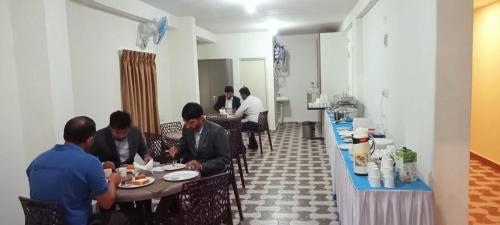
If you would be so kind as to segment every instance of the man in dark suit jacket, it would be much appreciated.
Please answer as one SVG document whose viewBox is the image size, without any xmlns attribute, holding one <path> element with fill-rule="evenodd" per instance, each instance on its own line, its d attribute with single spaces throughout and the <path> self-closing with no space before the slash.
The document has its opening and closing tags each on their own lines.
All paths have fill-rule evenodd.
<svg viewBox="0 0 500 225">
<path fill-rule="evenodd" d="M 231 108 L 232 108 L 233 112 L 234 112 L 240 107 L 241 103 L 240 99 L 236 96 L 234 96 L 234 90 L 232 86 L 226 86 L 225 88 L 224 95 L 218 96 L 218 97 L 217 101 L 213 107 L 215 111 L 219 112 L 220 109 Z"/>
<path fill-rule="evenodd" d="M 115 168 L 125 164 L 132 164 L 136 154 L 139 154 L 144 161 L 147 162 L 152 159 L 149 155 L 149 149 L 147 148 L 141 132 L 137 127 L 131 126 L 131 120 L 130 116 L 127 112 L 117 111 L 111 114 L 109 126 L 101 129 L 97 132 L 94 139 L 94 143 L 91 149 L 91 153 L 100 159 L 104 168 Z"/>
<path fill-rule="evenodd" d="M 201 105 L 194 103 L 187 103 L 182 110 L 182 114 L 185 124 L 182 133 L 182 137 L 178 146 L 169 148 L 169 153 L 174 157 L 182 157 L 187 166 L 195 169 L 201 172 L 202 176 L 209 176 L 224 172 L 225 168 L 230 164 L 231 154 L 228 140 L 225 129 L 220 126 L 205 119 Z"/>
</svg>

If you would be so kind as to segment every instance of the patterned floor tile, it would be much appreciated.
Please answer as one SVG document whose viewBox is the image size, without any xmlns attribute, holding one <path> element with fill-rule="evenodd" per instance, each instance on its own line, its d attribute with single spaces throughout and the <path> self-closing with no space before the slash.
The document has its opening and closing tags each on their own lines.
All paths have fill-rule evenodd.
<svg viewBox="0 0 500 225">
<path fill-rule="evenodd" d="M 262 136 L 264 154 L 260 156 L 260 151 L 248 150 L 247 157 L 249 168 L 249 174 L 244 174 L 246 189 L 242 189 L 238 178 L 239 192 L 243 207 L 244 218 L 241 222 L 233 198 L 233 212 L 234 224 L 245 225 L 322 225 L 339 224 L 337 216 L 337 210 L 332 200 L 331 193 L 331 182 L 330 167 L 324 145 L 321 140 L 306 140 L 302 138 L 300 124 L 292 123 L 283 123 L 272 135 L 273 152 L 271 152 L 267 135 Z M 244 134 L 247 144 L 246 134 Z"/>
<path fill-rule="evenodd" d="M 500 221 L 500 173 L 490 166 L 486 165 L 475 159 L 471 159 L 470 164 L 469 198 L 469 224 L 480 225 L 492 224 L 499 225 Z"/>
</svg>

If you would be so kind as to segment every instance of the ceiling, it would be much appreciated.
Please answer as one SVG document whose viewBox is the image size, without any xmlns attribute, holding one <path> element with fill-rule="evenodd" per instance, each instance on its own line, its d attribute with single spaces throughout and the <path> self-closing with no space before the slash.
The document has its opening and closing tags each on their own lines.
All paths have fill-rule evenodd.
<svg viewBox="0 0 500 225">
<path fill-rule="evenodd" d="M 281 34 L 293 34 L 314 33 L 330 31 L 335 31 L 354 6 L 357 0 L 141 0 L 147 3 L 177 16 L 194 16 L 196 19 L 196 24 L 201 27 L 215 33 L 229 33 L 244 32 L 267 31 L 274 28 Z M 256 13 L 250 14 L 245 11 L 245 2 L 252 1 L 256 6 Z"/>
</svg>

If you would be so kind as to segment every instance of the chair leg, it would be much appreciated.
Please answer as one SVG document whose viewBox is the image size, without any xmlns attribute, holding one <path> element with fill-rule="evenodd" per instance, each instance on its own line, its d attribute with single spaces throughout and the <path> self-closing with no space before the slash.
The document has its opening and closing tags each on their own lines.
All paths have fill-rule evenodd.
<svg viewBox="0 0 500 225">
<path fill-rule="evenodd" d="M 240 219 L 243 220 L 243 214 L 241 205 L 241 201 L 239 195 L 236 182 L 234 173 L 231 179 L 232 181 L 233 190 L 239 213 Z M 232 171 L 234 172 L 234 170 Z"/>
<path fill-rule="evenodd" d="M 262 133 L 258 132 L 259 142 L 261 154 L 262 157 L 263 153 L 263 151 L 262 148 L 263 150 L 261 138 L 261 134 Z"/>
<path fill-rule="evenodd" d="M 271 131 L 267 130 L 268 138 L 271 150 L 272 151 L 273 151 L 272 142 L 270 132 Z"/>
<path fill-rule="evenodd" d="M 243 160 L 246 173 L 248 174 L 249 173 L 248 168 L 247 160 L 246 157 L 246 153 L 243 153 L 242 156 L 243 156 Z"/>
<path fill-rule="evenodd" d="M 242 184 L 242 188 L 245 189 L 245 184 L 244 180 L 243 171 L 240 158 L 239 159 L 239 155 L 237 158 L 237 162 L 239 171 L 240 177 Z"/>
</svg>

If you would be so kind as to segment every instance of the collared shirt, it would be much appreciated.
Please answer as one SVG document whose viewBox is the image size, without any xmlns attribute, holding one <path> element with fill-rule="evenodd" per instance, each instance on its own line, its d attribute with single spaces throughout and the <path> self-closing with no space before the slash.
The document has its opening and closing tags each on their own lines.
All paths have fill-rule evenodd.
<svg viewBox="0 0 500 225">
<path fill-rule="evenodd" d="M 233 101 L 233 97 L 229 98 L 231 99 L 224 98 L 226 99 L 225 104 L 226 111 L 228 109 L 232 109 L 233 107 L 232 103 Z"/>
<path fill-rule="evenodd" d="M 56 203 L 62 206 L 64 210 L 64 218 L 69 225 L 87 225 L 90 216 L 92 212 L 91 201 L 94 197 L 102 194 L 108 191 L 108 185 L 99 159 L 85 152 L 78 146 L 71 144 L 56 145 L 51 149 L 39 155 L 29 166 L 26 171 L 28 177 L 30 189 L 30 195 L 32 199 L 36 200 Z"/>
<path fill-rule="evenodd" d="M 241 105 L 236 112 L 235 111 L 234 117 L 242 117 L 244 113 L 245 115 L 246 113 L 248 121 L 258 123 L 258 119 L 259 113 L 264 111 L 264 108 L 262 102 L 258 97 L 251 95 L 250 95 L 243 101 Z"/>
<path fill-rule="evenodd" d="M 129 152 L 129 145 L 128 138 L 123 139 L 125 140 L 118 141 L 114 139 L 113 140 L 119 154 L 120 160 L 121 163 L 126 161 L 129 157 L 130 153 Z"/>
<path fill-rule="evenodd" d="M 199 143 L 201 135 L 203 130 L 203 126 L 202 126 L 199 132 L 196 132 L 195 130 L 194 134 L 195 142 L 195 147 L 197 151 L 198 149 Z"/>
</svg>

